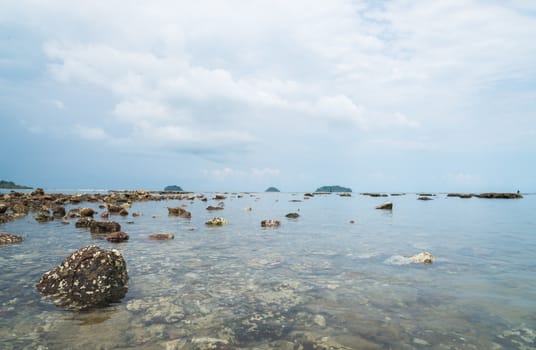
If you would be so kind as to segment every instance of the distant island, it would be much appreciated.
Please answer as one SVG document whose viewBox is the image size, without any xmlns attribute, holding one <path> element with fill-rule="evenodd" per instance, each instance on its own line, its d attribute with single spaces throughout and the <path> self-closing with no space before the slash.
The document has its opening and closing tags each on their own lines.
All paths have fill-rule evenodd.
<svg viewBox="0 0 536 350">
<path fill-rule="evenodd" d="M 275 187 L 270 187 L 266 189 L 265 192 L 280 192 L 280 190 Z"/>
<path fill-rule="evenodd" d="M 349 188 L 344 187 L 336 185 L 332 185 L 334 186 L 323 186 L 318 188 L 315 192 L 351 192 L 353 191 Z"/>
<path fill-rule="evenodd" d="M 0 188 L 3 189 L 32 189 L 32 187 L 22 185 L 18 185 L 11 181 L 0 180 Z"/>
<path fill-rule="evenodd" d="M 183 192 L 183 190 L 180 186 L 174 185 L 169 185 L 164 188 L 164 191 L 175 192 Z"/>
</svg>

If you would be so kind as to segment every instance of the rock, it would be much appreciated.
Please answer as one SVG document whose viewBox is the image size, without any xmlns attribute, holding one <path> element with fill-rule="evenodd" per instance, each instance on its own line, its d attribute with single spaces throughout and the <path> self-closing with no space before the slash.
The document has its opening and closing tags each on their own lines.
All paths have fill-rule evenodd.
<svg viewBox="0 0 536 350">
<path fill-rule="evenodd" d="M 108 212 L 112 214 L 116 214 L 120 212 L 122 208 L 121 206 L 113 204 L 108 204 L 107 208 Z"/>
<path fill-rule="evenodd" d="M 346 192 L 342 193 L 340 193 L 339 196 L 342 197 L 351 197 L 351 194 Z"/>
<path fill-rule="evenodd" d="M 129 212 L 124 208 L 123 208 L 119 211 L 119 215 L 124 216 L 128 216 Z"/>
<path fill-rule="evenodd" d="M 111 221 L 111 222 L 96 221 L 92 221 L 90 225 L 90 232 L 93 233 L 107 233 L 116 232 L 121 230 L 120 224 L 116 222 Z"/>
<path fill-rule="evenodd" d="M 79 212 L 80 216 L 85 217 L 93 217 L 93 216 L 95 213 L 95 211 L 91 208 L 81 208 Z"/>
<path fill-rule="evenodd" d="M 152 240 L 169 240 L 174 239 L 174 235 L 169 233 L 156 233 L 158 234 L 153 234 L 149 235 L 149 239 Z"/>
<path fill-rule="evenodd" d="M 8 209 L 8 205 L 5 203 L 0 203 L 0 214 L 4 214 L 7 210 Z"/>
<path fill-rule="evenodd" d="M 385 197 L 389 196 L 387 194 L 375 193 L 362 193 L 360 194 L 372 197 Z"/>
<path fill-rule="evenodd" d="M 447 197 L 452 197 L 467 198 L 471 198 L 475 195 L 471 194 L 457 193 L 449 193 L 448 192 Z"/>
<path fill-rule="evenodd" d="M 55 218 L 61 218 L 65 216 L 66 215 L 66 211 L 64 207 L 62 206 L 54 206 L 52 209 L 54 219 Z"/>
<path fill-rule="evenodd" d="M 117 243 L 125 241 L 127 241 L 129 238 L 128 234 L 124 232 L 119 231 L 117 232 L 113 232 L 107 235 L 105 238 L 107 241 Z"/>
<path fill-rule="evenodd" d="M 45 222 L 52 221 L 53 219 L 53 218 L 48 210 L 40 210 L 34 217 L 35 220 L 42 223 Z"/>
<path fill-rule="evenodd" d="M 16 214 L 28 214 L 28 213 L 30 209 L 29 207 L 20 202 L 14 202 L 11 206 L 11 210 Z"/>
<path fill-rule="evenodd" d="M 418 254 L 413 256 L 412 256 L 409 258 L 411 262 L 421 264 L 432 264 L 435 259 L 433 255 L 431 253 L 427 252 L 422 252 Z"/>
<path fill-rule="evenodd" d="M 433 200 L 433 199 L 427 196 L 420 196 L 416 199 L 424 201 Z"/>
<path fill-rule="evenodd" d="M 75 223 L 75 227 L 80 228 L 86 228 L 90 227 L 92 222 L 94 221 L 93 218 L 89 217 L 82 217 Z"/>
<path fill-rule="evenodd" d="M 37 188 L 37 189 L 29 194 L 32 196 L 44 196 L 45 194 L 44 190 L 41 188 Z"/>
<path fill-rule="evenodd" d="M 207 225 L 212 226 L 222 226 L 228 223 L 228 221 L 220 217 L 216 217 L 211 219 L 204 223 Z"/>
<path fill-rule="evenodd" d="M 498 199 L 514 199 L 523 198 L 523 196 L 519 193 L 481 193 L 483 194 L 474 195 L 479 198 Z"/>
<path fill-rule="evenodd" d="M 136 213 L 132 213 L 133 218 L 134 217 L 137 217 L 142 216 L 142 213 L 138 212 L 134 212 Z"/>
<path fill-rule="evenodd" d="M 252 211 L 252 208 L 251 207 L 247 207 L 243 209 L 246 211 Z"/>
<path fill-rule="evenodd" d="M 100 214 L 100 217 L 103 218 L 109 218 L 109 214 L 108 212 L 104 212 Z"/>
<path fill-rule="evenodd" d="M 178 216 L 184 218 L 191 218 L 191 213 L 188 211 L 180 207 L 167 207 L 168 211 L 168 214 L 172 216 Z"/>
<path fill-rule="evenodd" d="M 262 220 L 261 223 L 261 227 L 276 227 L 280 226 L 280 221 L 274 220 Z"/>
<path fill-rule="evenodd" d="M 218 206 L 209 206 L 205 209 L 211 211 L 218 210 L 222 210 L 225 208 Z"/>
<path fill-rule="evenodd" d="M 297 213 L 289 213 L 285 215 L 287 216 L 285 217 L 290 218 L 298 218 L 300 215 Z"/>
<path fill-rule="evenodd" d="M 304 197 L 312 197 L 315 195 L 311 193 L 306 193 L 305 192 Z"/>
<path fill-rule="evenodd" d="M 66 258 L 58 267 L 43 274 L 36 286 L 40 293 L 51 298 L 59 306 L 78 309 L 85 309 L 98 306 L 105 306 L 111 303 L 120 301 L 125 295 L 127 291 L 127 282 L 128 278 L 125 260 L 118 250 L 104 250 L 97 246 L 88 246 L 79 249 Z"/>
<path fill-rule="evenodd" d="M 225 200 L 227 197 L 224 195 L 216 195 L 214 198 L 214 200 Z"/>
<path fill-rule="evenodd" d="M 4 245 L 9 244 L 21 242 L 24 239 L 20 236 L 19 236 L 7 233 L 0 232 L 0 245 Z"/>
<path fill-rule="evenodd" d="M 381 204 L 375 207 L 377 209 L 392 210 L 393 206 L 393 203 L 391 202 L 388 202 Z"/>
<path fill-rule="evenodd" d="M 316 324 L 321 327 L 325 327 L 326 325 L 326 321 L 323 315 L 318 314 L 314 316 L 313 321 Z"/>
</svg>

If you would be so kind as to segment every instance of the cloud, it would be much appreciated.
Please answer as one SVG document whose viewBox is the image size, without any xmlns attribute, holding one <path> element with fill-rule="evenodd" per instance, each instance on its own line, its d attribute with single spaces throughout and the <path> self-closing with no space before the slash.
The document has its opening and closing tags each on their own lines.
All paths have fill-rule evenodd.
<svg viewBox="0 0 536 350">
<path fill-rule="evenodd" d="M 84 126 L 80 125 L 75 125 L 73 129 L 74 133 L 80 137 L 87 140 L 93 140 L 98 141 L 107 140 L 110 138 L 109 137 L 104 130 L 100 128 Z"/>
</svg>

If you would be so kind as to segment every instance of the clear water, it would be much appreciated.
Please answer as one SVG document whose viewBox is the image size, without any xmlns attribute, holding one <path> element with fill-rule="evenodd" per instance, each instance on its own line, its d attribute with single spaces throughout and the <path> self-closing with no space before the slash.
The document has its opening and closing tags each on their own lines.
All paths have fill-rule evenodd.
<svg viewBox="0 0 536 350">
<path fill-rule="evenodd" d="M 282 193 L 236 194 L 229 194 L 223 211 L 209 212 L 204 209 L 219 202 L 179 201 L 135 202 L 129 212 L 142 212 L 140 217 L 113 217 L 131 237 L 128 242 L 115 244 L 92 237 L 89 231 L 55 221 L 39 225 L 31 216 L 0 226 L 0 231 L 25 236 L 23 243 L 0 247 L 0 349 L 125 349 L 130 348 L 153 349 L 419 349 L 536 349 L 536 195 L 517 200 L 447 198 L 440 194 L 431 201 L 419 201 L 411 194 L 399 197 L 373 198 L 354 194 L 351 198 L 324 194 L 304 201 L 303 194 Z M 82 312 L 67 311 L 55 306 L 37 292 L 35 285 L 43 273 L 53 268 L 76 249 L 91 244 L 120 250 L 126 260 L 129 276 L 129 292 L 122 302 L 105 308 Z M 411 256 L 422 251 L 430 251 L 437 259 L 433 265 L 407 264 L 403 256 Z M 191 220 L 168 216 L 166 206 L 184 205 L 193 213 Z M 169 241 L 149 241 L 147 235 L 160 232 L 174 233 L 176 239 Z M 207 227 L 203 222 L 215 216 L 225 217 L 230 223 L 222 227 Z M 283 223 L 277 228 L 260 228 L 262 219 L 278 219 Z M 374 210 L 375 205 L 388 200 L 394 203 L 393 211 Z M 300 212 L 298 220 L 284 218 L 288 212 Z M 98 210 L 97 204 L 86 204 Z"/>
</svg>

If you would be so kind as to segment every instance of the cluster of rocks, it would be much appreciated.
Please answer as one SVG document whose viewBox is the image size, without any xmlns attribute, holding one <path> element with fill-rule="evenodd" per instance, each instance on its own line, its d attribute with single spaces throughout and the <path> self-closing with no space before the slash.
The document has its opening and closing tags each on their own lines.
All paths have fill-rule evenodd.
<svg viewBox="0 0 536 350">
<path fill-rule="evenodd" d="M 21 242 L 24 239 L 20 236 L 19 236 L 7 233 L 0 232 L 0 245 L 4 245 L 9 244 Z"/>
<path fill-rule="evenodd" d="M 523 198 L 523 197 L 519 192 L 517 193 L 483 193 L 479 194 L 469 193 L 448 193 L 447 196 L 448 197 L 471 198 L 474 197 L 478 198 L 495 199 L 516 199 Z"/>
<path fill-rule="evenodd" d="M 228 221 L 223 218 L 219 217 L 215 217 L 205 222 L 206 225 L 211 226 L 222 226 L 228 223 Z"/>
</svg>

